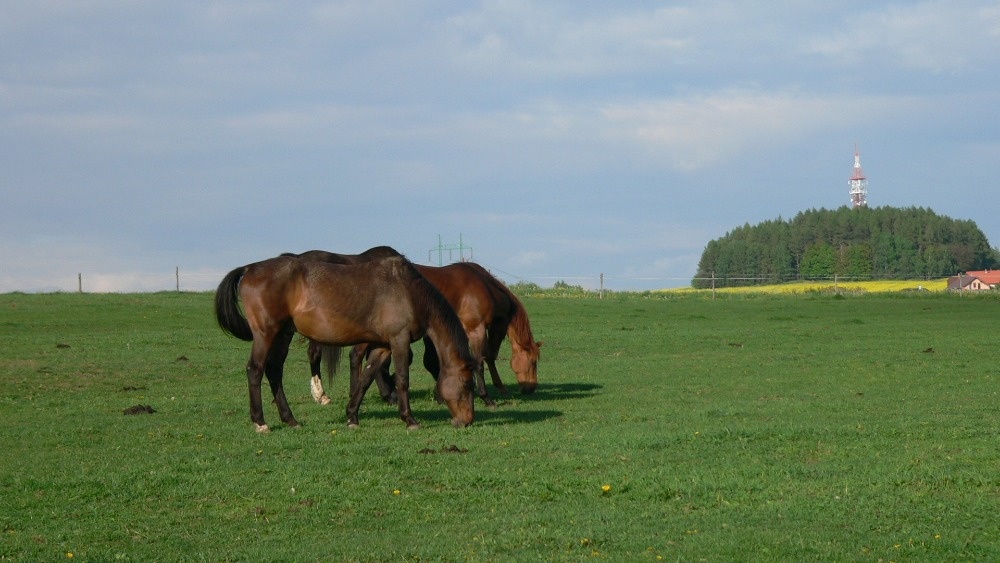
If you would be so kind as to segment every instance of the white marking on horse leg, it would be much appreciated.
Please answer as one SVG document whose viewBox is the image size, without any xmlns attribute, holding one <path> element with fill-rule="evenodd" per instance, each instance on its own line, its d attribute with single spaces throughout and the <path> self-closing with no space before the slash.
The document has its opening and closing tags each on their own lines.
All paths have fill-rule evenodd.
<svg viewBox="0 0 1000 563">
<path fill-rule="evenodd" d="M 260 425 L 255 424 L 255 428 L 258 433 L 269 433 L 270 431 L 269 427 L 266 424 Z"/>
<path fill-rule="evenodd" d="M 317 375 L 313 375 L 310 383 L 312 396 L 316 402 L 323 404 L 329 403 L 329 399 L 326 395 L 323 386 L 321 376 Z M 325 396 L 326 398 L 326 402 L 322 401 Z"/>
</svg>

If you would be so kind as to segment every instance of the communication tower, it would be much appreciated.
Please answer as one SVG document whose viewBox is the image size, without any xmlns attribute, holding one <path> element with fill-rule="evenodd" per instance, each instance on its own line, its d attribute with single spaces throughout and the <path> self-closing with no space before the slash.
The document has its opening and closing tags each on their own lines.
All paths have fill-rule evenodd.
<svg viewBox="0 0 1000 563">
<path fill-rule="evenodd" d="M 860 162 L 860 155 L 856 144 L 855 151 L 853 173 L 849 181 L 852 208 L 867 207 L 867 185 L 868 183 Z"/>
</svg>

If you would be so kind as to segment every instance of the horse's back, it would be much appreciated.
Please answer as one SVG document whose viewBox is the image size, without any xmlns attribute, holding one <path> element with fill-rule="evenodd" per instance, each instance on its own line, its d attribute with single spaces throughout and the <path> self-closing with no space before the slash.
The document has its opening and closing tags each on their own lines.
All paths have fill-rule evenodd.
<svg viewBox="0 0 1000 563">
<path fill-rule="evenodd" d="M 345 345 L 367 342 L 388 342 L 390 337 L 408 331 L 418 331 L 412 297 L 409 292 L 409 283 L 412 273 L 405 259 L 400 256 L 391 257 L 355 264 L 334 264 L 323 262 L 306 262 L 302 265 L 305 275 L 302 288 L 305 294 L 296 313 L 296 326 L 299 331 L 320 341 Z"/>
<path fill-rule="evenodd" d="M 519 306 L 519 303 L 510 291 L 481 265 L 473 262 L 464 262 L 456 264 L 459 266 L 471 276 L 475 276 L 489 294 L 494 304 L 494 313 L 508 320 L 515 315 Z"/>
<path fill-rule="evenodd" d="M 461 317 L 471 311 L 478 315 L 487 319 L 492 317 L 494 305 L 492 296 L 488 287 L 473 271 L 463 267 L 464 263 L 456 263 L 440 267 L 415 265 L 417 271 L 435 286 Z"/>
<path fill-rule="evenodd" d="M 358 254 L 344 254 L 331 252 L 323 250 L 311 250 L 298 254 L 286 253 L 281 256 L 291 256 L 299 258 L 303 260 L 324 262 L 332 264 L 357 264 L 385 258 L 401 257 L 404 256 L 390 246 L 375 246 Z"/>
</svg>

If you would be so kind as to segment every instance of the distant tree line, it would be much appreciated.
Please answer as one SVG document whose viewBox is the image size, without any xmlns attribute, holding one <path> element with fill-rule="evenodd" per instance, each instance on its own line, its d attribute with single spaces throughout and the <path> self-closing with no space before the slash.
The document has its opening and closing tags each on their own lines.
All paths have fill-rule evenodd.
<svg viewBox="0 0 1000 563">
<path fill-rule="evenodd" d="M 990 247 L 986 237 L 973 221 L 952 219 L 923 208 L 850 208 L 845 206 L 834 210 L 814 209 L 798 213 L 792 220 L 770 220 L 754 226 L 746 224 L 731 231 L 721 238 L 709 242 L 704 250 L 692 285 L 697 288 L 770 284 L 801 279 L 915 279 L 927 279 L 954 275 L 960 271 L 991 269 L 1000 265 L 1000 251 Z"/>
</svg>

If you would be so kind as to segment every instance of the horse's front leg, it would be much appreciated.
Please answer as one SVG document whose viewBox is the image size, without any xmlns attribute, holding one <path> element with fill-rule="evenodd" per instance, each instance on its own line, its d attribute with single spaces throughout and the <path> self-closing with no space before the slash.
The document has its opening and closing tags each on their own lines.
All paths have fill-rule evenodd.
<svg viewBox="0 0 1000 563">
<path fill-rule="evenodd" d="M 498 356 L 500 348 L 504 338 L 505 333 L 495 322 L 487 331 L 487 338 L 486 351 L 484 361 L 490 372 L 493 385 L 500 393 L 506 396 L 511 395 L 503 382 L 499 374 L 495 363 Z"/>
<path fill-rule="evenodd" d="M 440 394 L 437 384 L 441 369 L 440 363 L 435 346 L 428 336 L 423 337 L 424 349 L 424 354 L 423 361 L 425 369 L 431 374 L 435 381 L 434 392 L 435 401 L 440 405 L 444 402 Z"/>
<path fill-rule="evenodd" d="M 281 420 L 290 426 L 296 427 L 300 425 L 293 415 L 283 389 L 283 369 L 291 340 L 295 331 L 287 327 L 275 339 L 265 365 L 265 372 L 278 408 Z"/>
<path fill-rule="evenodd" d="M 369 364 L 357 374 L 355 383 L 351 385 L 350 396 L 347 407 L 347 412 L 348 426 L 353 428 L 359 426 L 358 413 L 364 396 L 374 379 L 381 369 L 383 363 L 388 360 L 388 350 L 377 348 L 372 351 Z M 352 373 L 356 369 L 352 366 Z"/>
<path fill-rule="evenodd" d="M 413 416 L 410 406 L 409 395 L 409 365 L 411 354 L 409 342 L 404 344 L 400 343 L 393 344 L 391 348 L 392 354 L 392 359 L 396 366 L 395 379 L 396 390 L 398 398 L 400 418 L 406 423 L 409 430 L 421 428 L 419 424 Z"/>
<path fill-rule="evenodd" d="M 484 361 L 490 372 L 493 385 L 502 395 L 510 395 L 510 393 L 504 384 L 499 374 L 495 364 L 495 357 L 493 358 L 489 358 Z"/>
<path fill-rule="evenodd" d="M 481 325 L 468 332 L 470 348 L 476 360 L 476 366 L 474 376 L 477 396 L 479 396 L 488 407 L 495 408 L 497 405 L 489 395 L 486 386 L 484 376 L 484 351 L 486 343 L 486 330 L 484 325 Z"/>
</svg>

